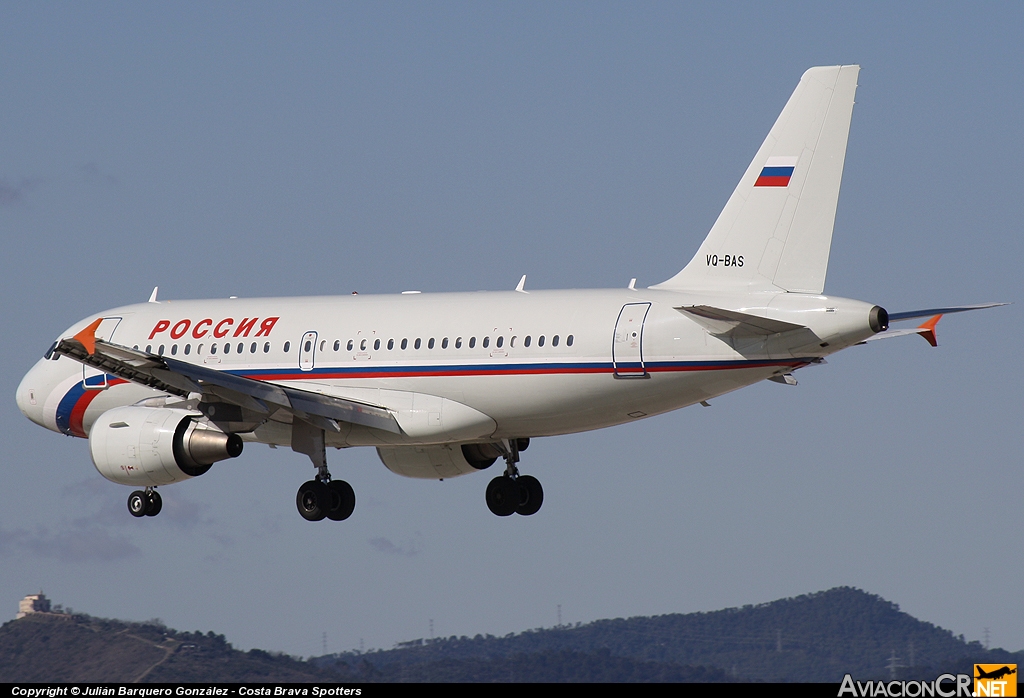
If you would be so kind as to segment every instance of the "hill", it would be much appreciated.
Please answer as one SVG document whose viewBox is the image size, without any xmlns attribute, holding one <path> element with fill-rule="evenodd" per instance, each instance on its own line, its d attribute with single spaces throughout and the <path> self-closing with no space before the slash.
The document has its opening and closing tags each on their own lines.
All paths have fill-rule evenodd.
<svg viewBox="0 0 1024 698">
<path fill-rule="evenodd" d="M 196 682 L 227 681 L 252 682 L 586 682 L 713 682 L 745 680 L 839 682 L 847 671 L 859 679 L 888 678 L 893 655 L 898 657 L 898 677 L 930 679 L 943 672 L 970 672 L 975 661 L 1024 663 L 1024 653 L 988 649 L 900 611 L 897 605 L 857 589 L 841 588 L 757 605 L 711 612 L 595 621 L 584 625 L 533 630 L 501 637 L 485 636 L 415 640 L 380 652 L 335 654 L 306 660 L 256 649 L 245 652 L 233 648 L 222 635 L 179 632 L 156 622 L 136 623 L 56 613 L 35 613 L 0 626 L 0 682 L 25 681 Z"/>
<path fill-rule="evenodd" d="M 900 678 L 932 678 L 943 671 L 971 672 L 973 661 L 1024 662 L 1024 652 L 987 651 L 978 642 L 968 643 L 946 630 L 901 612 L 896 604 L 854 588 L 844 587 L 758 605 L 712 612 L 596 621 L 585 625 L 529 631 L 500 638 L 487 636 L 417 640 L 401 644 L 394 649 L 363 654 L 347 653 L 309 660 L 321 666 L 351 666 L 364 661 L 383 673 L 416 672 L 417 680 L 431 680 L 431 668 L 443 662 L 504 658 L 556 652 L 598 653 L 656 664 L 683 667 L 720 667 L 733 679 L 796 682 L 840 682 L 846 672 L 863 679 L 890 677 L 889 665 L 895 662 Z"/>
</svg>

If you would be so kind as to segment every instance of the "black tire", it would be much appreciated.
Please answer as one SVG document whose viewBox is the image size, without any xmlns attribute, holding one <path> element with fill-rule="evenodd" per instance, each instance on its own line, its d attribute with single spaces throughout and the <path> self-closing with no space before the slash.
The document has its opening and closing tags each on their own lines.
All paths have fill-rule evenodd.
<svg viewBox="0 0 1024 698">
<path fill-rule="evenodd" d="M 527 475 L 519 477 L 516 482 L 520 490 L 520 503 L 516 510 L 517 515 L 529 516 L 535 514 L 541 508 L 543 501 L 543 490 L 540 483 L 536 478 Z"/>
<path fill-rule="evenodd" d="M 334 521 L 339 521 L 344 520 L 350 517 L 354 510 L 355 504 L 355 494 L 353 489 L 345 480 L 333 480 L 327 485 L 331 498 L 330 508 L 326 513 L 327 518 Z"/>
<path fill-rule="evenodd" d="M 304 482 L 297 492 L 296 501 L 297 508 L 301 516 L 308 521 L 319 521 L 325 518 L 331 502 L 331 494 L 327 486 L 323 483 L 315 480 Z"/>
<path fill-rule="evenodd" d="M 145 515 L 151 517 L 157 516 L 162 511 L 162 498 L 156 490 L 149 493 Z"/>
<path fill-rule="evenodd" d="M 486 491 L 486 500 L 488 507 L 492 513 L 498 516 L 509 516 L 515 512 L 521 501 L 521 496 L 519 488 L 513 480 L 506 476 L 500 476 L 491 480 Z"/>
<path fill-rule="evenodd" d="M 134 491 L 129 496 L 127 502 L 128 509 L 132 516 L 139 518 L 145 516 L 148 506 L 148 499 L 144 491 Z"/>
</svg>

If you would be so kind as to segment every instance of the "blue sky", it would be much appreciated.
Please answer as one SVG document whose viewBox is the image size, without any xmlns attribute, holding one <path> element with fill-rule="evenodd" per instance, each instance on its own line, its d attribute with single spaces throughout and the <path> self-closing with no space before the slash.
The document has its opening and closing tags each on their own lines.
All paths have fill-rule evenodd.
<svg viewBox="0 0 1024 698">
<path fill-rule="evenodd" d="M 22 375 L 66 326 L 101 309 L 146 299 L 156 284 L 164 298 L 508 289 L 526 272 L 531 288 L 608 287 L 662 282 L 689 261 L 806 67 L 840 63 L 862 64 L 826 290 L 899 310 L 986 301 L 1020 301 L 1024 80 L 1020 4 L 614 4 L 610 3 L 170 4 L 39 2 L 0 6 L 0 278 L 4 324 L 0 424 L 0 614 L 40 587 L 56 601 L 95 615 L 136 619 L 158 617 L 178 629 L 224 632 L 234 644 L 307 655 L 343 650 L 435 635 L 513 632 L 563 621 L 718 609 L 846 585 L 881 594 L 922 619 L 1013 650 L 1024 648 L 1024 614 L 1019 595 L 1022 383 L 1020 305 L 943 319 L 936 350 L 913 337 L 854 348 L 799 374 L 798 388 L 765 383 L 694 408 L 595 433 L 535 441 L 522 466 L 545 484 L 545 508 L 532 518 L 497 519 L 482 502 L 489 474 L 436 483 L 404 480 L 386 471 L 371 449 L 330 454 L 333 472 L 353 483 L 359 501 L 353 518 L 341 525 L 307 525 L 294 511 L 294 490 L 312 471 L 302 455 L 256 446 L 199 479 L 165 490 L 162 516 L 137 522 L 125 510 L 127 490 L 97 475 L 84 442 L 49 433 L 24 420 L 12 398 Z"/>
</svg>

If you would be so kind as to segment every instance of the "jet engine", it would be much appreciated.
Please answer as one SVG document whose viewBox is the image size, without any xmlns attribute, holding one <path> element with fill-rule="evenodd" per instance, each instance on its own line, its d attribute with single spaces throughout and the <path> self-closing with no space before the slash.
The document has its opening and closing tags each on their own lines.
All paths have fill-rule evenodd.
<svg viewBox="0 0 1024 698">
<path fill-rule="evenodd" d="M 459 444 L 445 445 L 393 447 L 378 447 L 377 451 L 380 459 L 387 468 L 395 473 L 406 477 L 424 479 L 439 479 L 450 478 L 474 472 L 492 463 L 492 459 L 484 465 L 478 461 L 470 461 Z"/>
<path fill-rule="evenodd" d="M 450 478 L 488 468 L 503 454 L 497 444 L 485 443 L 472 443 L 410 447 L 377 447 L 379 458 L 388 469 L 395 473 L 406 477 L 424 479 L 437 479 Z M 529 445 L 529 438 L 520 438 L 515 441 L 519 451 L 524 451 Z"/>
<path fill-rule="evenodd" d="M 102 476 L 114 482 L 135 486 L 155 486 L 169 484 L 205 474 L 214 462 L 239 456 L 244 446 L 238 434 L 228 434 L 199 421 L 203 415 L 184 409 L 129 406 L 109 410 L 98 418 L 90 431 L 89 440 L 93 463 Z"/>
</svg>

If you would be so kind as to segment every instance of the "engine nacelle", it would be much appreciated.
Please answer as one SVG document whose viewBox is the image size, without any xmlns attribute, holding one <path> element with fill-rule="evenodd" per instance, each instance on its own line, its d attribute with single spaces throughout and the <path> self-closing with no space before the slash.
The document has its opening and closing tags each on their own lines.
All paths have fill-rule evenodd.
<svg viewBox="0 0 1024 698">
<path fill-rule="evenodd" d="M 377 451 L 381 461 L 392 472 L 406 477 L 425 479 L 444 479 L 475 472 L 480 468 L 475 467 L 468 461 L 459 443 L 450 445 L 393 447 L 378 447 Z"/>
<path fill-rule="evenodd" d="M 203 415 L 183 409 L 130 406 L 112 409 L 102 414 L 92 427 L 89 437 L 92 460 L 99 473 L 112 482 L 134 486 L 153 486 L 169 484 L 205 474 L 214 462 L 239 456 L 244 446 L 238 434 L 227 434 L 197 421 Z"/>
</svg>

